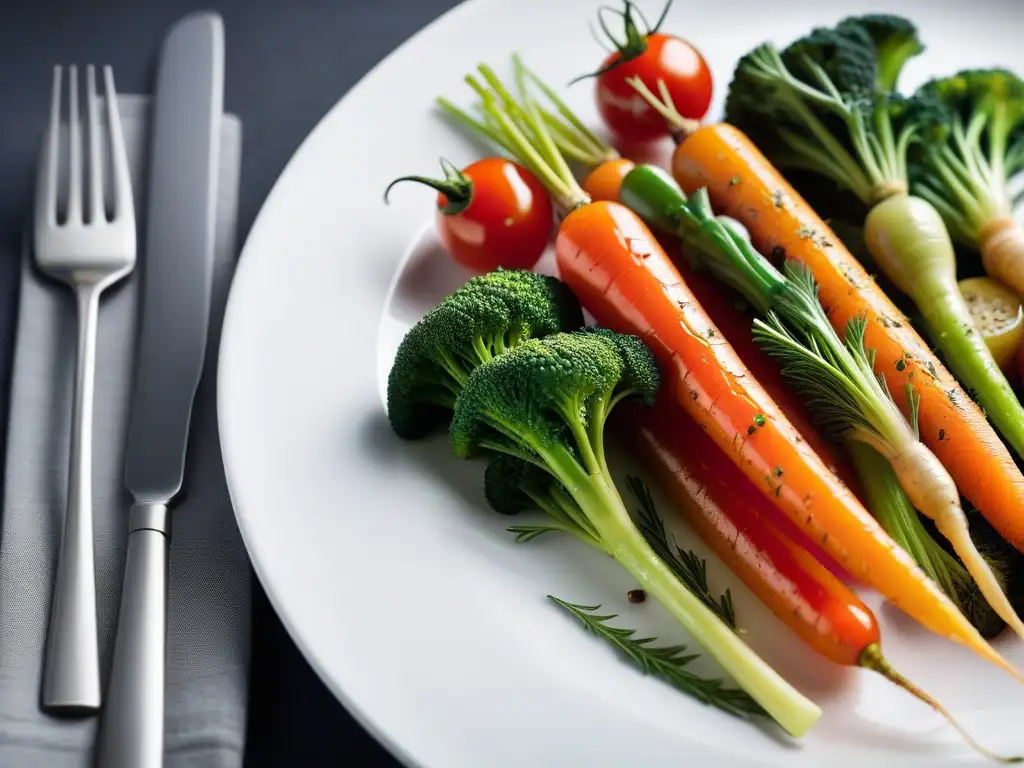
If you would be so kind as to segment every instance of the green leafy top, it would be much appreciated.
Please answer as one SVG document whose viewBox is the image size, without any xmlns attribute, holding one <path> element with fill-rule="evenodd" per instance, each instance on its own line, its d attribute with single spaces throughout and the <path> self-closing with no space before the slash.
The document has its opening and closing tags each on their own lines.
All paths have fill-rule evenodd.
<svg viewBox="0 0 1024 768">
<path fill-rule="evenodd" d="M 934 204 L 943 216 L 953 236 L 963 244 L 978 247 L 982 227 L 990 220 L 1012 217 L 1015 202 L 1009 190 L 1009 180 L 1024 168 L 1024 81 L 1005 69 L 975 69 L 927 82 L 914 95 L 913 102 L 917 123 L 927 127 L 927 140 L 915 146 L 911 176 L 914 191 Z"/>
<path fill-rule="evenodd" d="M 887 93 L 896 91 L 900 75 L 907 61 L 924 51 L 924 46 L 919 37 L 917 28 L 908 20 L 902 17 L 886 14 L 870 14 L 865 16 L 848 18 L 837 25 L 837 30 L 842 34 L 863 40 L 864 35 L 870 39 L 875 51 L 872 66 L 874 70 L 874 81 L 878 90 Z"/>
<path fill-rule="evenodd" d="M 505 84 L 488 65 L 480 64 L 474 74 L 467 74 L 465 81 L 480 99 L 471 110 L 462 109 L 447 99 L 438 97 L 436 103 L 445 115 L 460 127 L 511 157 L 534 173 L 561 207 L 569 211 L 589 201 L 566 161 L 574 160 L 588 167 L 595 167 L 606 161 L 619 157 L 618 152 L 599 137 L 571 110 L 552 88 L 515 55 L 513 59 L 513 78 L 511 83 Z"/>
<path fill-rule="evenodd" d="M 864 342 L 866 320 L 864 316 L 853 316 L 848 322 L 842 339 L 836 334 L 818 299 L 817 286 L 809 269 L 800 262 L 787 261 L 783 270 L 787 280 L 786 289 L 780 293 L 775 307 L 764 320 L 755 319 L 753 332 L 755 341 L 780 362 L 784 377 L 807 398 L 808 407 L 825 430 L 839 436 L 851 433 L 873 445 L 898 440 L 907 426 L 902 415 L 892 400 L 884 376 L 874 371 L 874 351 L 866 349 Z M 911 388 L 911 428 L 916 432 L 915 399 Z"/>
<path fill-rule="evenodd" d="M 475 367 L 530 337 L 541 336 L 580 327 L 583 321 L 581 308 L 569 288 L 556 279 L 523 270 L 501 270 L 474 277 L 431 310 L 408 332 L 399 347 L 388 379 L 387 402 L 389 419 L 396 433 L 407 439 L 423 437 L 446 421 L 458 394 Z"/>
<path fill-rule="evenodd" d="M 870 204 L 907 188 L 907 150 L 915 131 L 904 102 L 894 91 L 905 61 L 923 50 L 912 23 L 897 16 L 871 15 L 846 19 L 833 28 L 818 28 L 780 53 L 772 44 L 764 44 L 740 59 L 726 101 L 726 119 L 745 132 L 779 166 L 807 169 L 826 177 Z"/>
</svg>

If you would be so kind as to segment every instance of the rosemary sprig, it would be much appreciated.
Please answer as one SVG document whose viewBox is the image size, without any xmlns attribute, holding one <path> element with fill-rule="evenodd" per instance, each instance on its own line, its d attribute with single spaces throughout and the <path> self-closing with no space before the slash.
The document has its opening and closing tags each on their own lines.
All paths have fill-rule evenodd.
<svg viewBox="0 0 1024 768">
<path fill-rule="evenodd" d="M 605 640 L 619 650 L 645 674 L 661 678 L 677 689 L 692 696 L 701 702 L 742 718 L 765 715 L 763 708 L 742 689 L 726 686 L 720 678 L 703 678 L 685 669 L 691 662 L 698 658 L 700 654 L 687 654 L 685 646 L 650 646 L 657 639 L 652 637 L 635 638 L 636 630 L 610 626 L 606 623 L 618 617 L 614 614 L 598 614 L 600 606 L 586 606 L 569 603 L 549 594 L 549 599 L 577 618 L 590 633 Z"/>
<path fill-rule="evenodd" d="M 682 549 L 674 540 L 670 541 L 664 523 L 658 514 L 648 487 L 638 477 L 626 476 L 626 484 L 637 503 L 637 525 L 654 551 L 669 567 L 685 586 L 732 629 L 736 628 L 734 608 L 730 589 L 717 599 L 711 594 L 707 580 L 706 562 L 692 551 Z"/>
</svg>

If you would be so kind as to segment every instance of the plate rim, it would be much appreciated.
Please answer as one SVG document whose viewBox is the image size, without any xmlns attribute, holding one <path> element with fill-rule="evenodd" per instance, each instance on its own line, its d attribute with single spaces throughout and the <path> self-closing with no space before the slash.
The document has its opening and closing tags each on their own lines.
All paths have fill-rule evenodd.
<svg viewBox="0 0 1024 768">
<path fill-rule="evenodd" d="M 258 235 L 267 217 L 267 213 L 301 159 L 334 116 L 353 95 L 359 93 L 376 73 L 387 66 L 417 40 L 438 26 L 466 12 L 478 0 L 461 0 L 456 4 L 416 30 L 362 75 L 313 125 L 290 156 L 261 204 L 239 252 L 226 303 L 217 360 L 216 378 L 218 382 L 216 404 L 218 427 L 222 426 L 226 388 L 219 385 L 224 377 L 225 360 L 231 358 L 223 352 L 232 345 L 232 327 L 237 324 L 238 304 L 236 287 L 251 262 L 245 256 L 250 244 Z M 263 577 L 263 566 L 250 554 L 253 550 L 250 541 L 251 533 L 238 503 L 237 476 L 233 481 L 225 441 L 226 429 L 218 428 L 218 442 L 224 464 L 226 484 L 233 513 L 254 572 L 270 604 L 289 637 L 321 682 L 364 731 L 406 768 L 421 768 L 421 764 L 408 753 L 391 733 L 367 713 L 323 667 L 316 655 L 301 636 L 271 581 Z"/>
</svg>

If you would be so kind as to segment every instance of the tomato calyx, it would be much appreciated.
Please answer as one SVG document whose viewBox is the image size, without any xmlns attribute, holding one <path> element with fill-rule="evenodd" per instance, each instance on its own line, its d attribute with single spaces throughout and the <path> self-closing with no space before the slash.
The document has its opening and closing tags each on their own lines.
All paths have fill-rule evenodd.
<svg viewBox="0 0 1024 768">
<path fill-rule="evenodd" d="M 470 204 L 473 194 L 473 181 L 453 164 L 445 158 L 441 158 L 440 162 L 444 175 L 444 179 L 436 179 L 429 177 L 414 175 L 400 177 L 391 182 L 386 189 L 384 195 L 385 204 L 392 187 L 401 182 L 410 181 L 426 185 L 444 196 L 445 202 L 437 207 L 444 215 L 455 215 L 465 210 Z"/>
<path fill-rule="evenodd" d="M 654 26 L 650 26 L 640 9 L 630 0 L 624 0 L 624 9 L 620 10 L 605 6 L 601 6 L 598 11 L 598 22 L 605 36 L 613 46 L 608 52 L 619 54 L 607 64 L 594 72 L 581 75 L 570 81 L 569 86 L 584 79 L 600 77 L 623 63 L 640 57 L 648 50 L 648 37 L 658 32 L 665 20 L 673 0 L 668 0 Z M 621 42 L 609 29 L 604 17 L 605 12 L 618 15 L 623 21 L 623 38 Z M 597 35 L 591 24 L 591 32 L 602 46 L 608 47 Z M 643 26 L 643 32 L 634 19 L 634 12 Z"/>
</svg>

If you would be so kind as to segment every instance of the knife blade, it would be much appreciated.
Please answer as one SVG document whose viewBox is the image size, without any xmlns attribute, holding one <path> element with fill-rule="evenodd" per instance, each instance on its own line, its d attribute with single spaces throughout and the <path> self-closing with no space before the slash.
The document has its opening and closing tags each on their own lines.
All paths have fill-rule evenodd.
<svg viewBox="0 0 1024 768">
<path fill-rule="evenodd" d="M 152 105 L 146 247 L 143 265 L 135 379 L 126 452 L 125 482 L 134 499 L 129 518 L 129 541 L 114 654 L 98 748 L 98 764 L 108 768 L 157 768 L 162 765 L 163 749 L 167 568 L 170 527 L 169 506 L 182 487 L 192 404 L 205 359 L 211 294 L 224 71 L 223 20 L 215 13 L 199 13 L 183 18 L 169 31 L 161 50 Z"/>
</svg>

